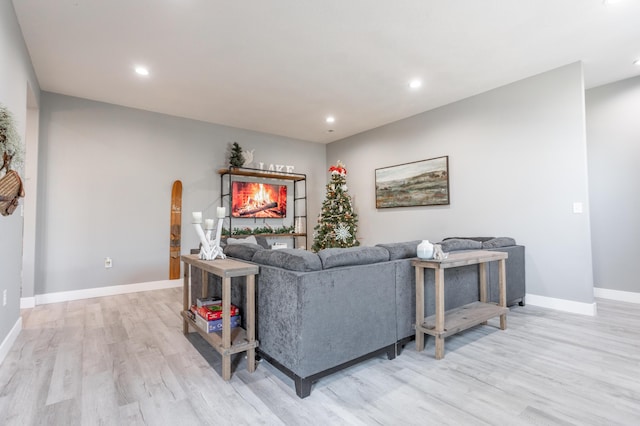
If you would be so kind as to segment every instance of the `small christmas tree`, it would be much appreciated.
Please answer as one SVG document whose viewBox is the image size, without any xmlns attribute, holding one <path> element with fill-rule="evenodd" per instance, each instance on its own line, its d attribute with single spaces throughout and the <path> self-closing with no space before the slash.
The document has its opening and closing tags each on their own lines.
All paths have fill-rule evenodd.
<svg viewBox="0 0 640 426">
<path fill-rule="evenodd" d="M 339 160 L 336 166 L 332 166 L 329 170 L 331 174 L 331 181 L 326 185 L 327 193 L 321 212 L 318 218 L 318 223 L 314 228 L 314 241 L 311 249 L 316 252 L 322 249 L 336 247 L 347 247 L 358 246 L 359 242 L 356 237 L 357 229 L 357 216 L 354 212 L 351 198 L 347 192 L 346 178 L 347 170 Z"/>
<path fill-rule="evenodd" d="M 230 166 L 235 167 L 241 167 L 243 166 L 245 161 L 242 153 L 243 151 L 240 145 L 236 142 L 234 142 L 231 148 L 231 154 L 229 162 L 230 162 Z"/>
</svg>

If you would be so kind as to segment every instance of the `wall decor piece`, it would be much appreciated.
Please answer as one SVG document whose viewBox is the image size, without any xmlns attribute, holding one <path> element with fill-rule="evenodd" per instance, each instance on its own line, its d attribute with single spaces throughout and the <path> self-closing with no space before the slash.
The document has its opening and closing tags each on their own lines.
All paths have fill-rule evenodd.
<svg viewBox="0 0 640 426">
<path fill-rule="evenodd" d="M 244 161 L 243 167 L 247 168 L 252 167 L 253 163 L 254 155 L 255 148 L 251 150 L 243 150 L 242 154 Z"/>
<path fill-rule="evenodd" d="M 223 222 L 226 215 L 226 207 L 218 207 L 216 215 L 218 219 L 217 227 L 214 227 L 214 219 L 208 219 L 204 220 L 204 230 L 202 225 L 203 221 L 202 216 L 202 212 L 192 212 L 192 223 L 201 243 L 199 254 L 199 260 L 214 260 L 218 257 L 225 259 L 226 257 L 220 244 L 221 240 L 221 235 Z M 213 232 L 216 228 L 215 236 Z"/>
<path fill-rule="evenodd" d="M 448 155 L 431 159 L 376 169 L 375 174 L 376 208 L 441 205 L 450 205 L 449 188 Z"/>
<path fill-rule="evenodd" d="M 182 216 L 181 212 L 182 206 L 182 182 L 179 180 L 174 181 L 172 186 L 170 220 L 170 244 L 169 279 L 180 279 L 181 261 L 180 257 L 181 253 L 181 228 Z"/>
<path fill-rule="evenodd" d="M 8 170 L 0 179 L 0 214 L 4 216 L 12 215 L 19 204 L 19 198 L 24 197 L 25 195 L 23 184 L 18 173 L 13 170 Z"/>
<path fill-rule="evenodd" d="M 24 146 L 17 131 L 15 122 L 12 114 L 6 106 L 0 104 L 0 171 L 4 168 L 7 173 L 10 169 L 17 170 L 21 170 L 24 162 Z"/>
<path fill-rule="evenodd" d="M 0 103 L 0 215 L 7 216 L 13 214 L 19 203 L 19 199 L 25 196 L 24 188 L 20 177 L 18 173 L 15 169 L 22 168 L 24 157 L 24 147 L 16 130 L 14 120 L 11 112 Z"/>
</svg>

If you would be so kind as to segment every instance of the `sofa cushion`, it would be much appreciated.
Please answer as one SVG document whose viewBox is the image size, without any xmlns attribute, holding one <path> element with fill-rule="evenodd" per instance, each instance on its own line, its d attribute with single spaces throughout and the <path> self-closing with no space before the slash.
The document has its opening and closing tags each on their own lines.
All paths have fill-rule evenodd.
<svg viewBox="0 0 640 426">
<path fill-rule="evenodd" d="M 345 266 L 361 265 L 381 262 L 389 260 L 389 252 L 384 248 L 380 247 L 356 246 L 358 247 L 340 248 L 330 248 L 319 251 L 318 255 L 322 263 L 323 270 L 336 267 Z"/>
<path fill-rule="evenodd" d="M 440 244 L 444 252 L 449 252 L 459 250 L 475 250 L 482 249 L 482 242 L 469 239 L 459 239 L 453 238 L 442 241 Z"/>
<path fill-rule="evenodd" d="M 238 244 L 259 244 L 254 235 L 242 238 L 232 238 L 230 237 L 226 239 L 226 243 L 227 245 Z"/>
<path fill-rule="evenodd" d="M 482 248 L 485 249 L 496 248 L 516 245 L 515 239 L 508 237 L 497 237 L 482 243 Z"/>
<path fill-rule="evenodd" d="M 484 242 L 496 238 L 494 237 L 448 237 L 443 239 L 443 241 L 444 241 L 452 239 L 461 239 L 472 240 L 482 242 Z"/>
<path fill-rule="evenodd" d="M 251 260 L 256 263 L 296 271 L 304 272 L 317 271 L 322 269 L 322 264 L 318 255 L 309 251 L 298 249 L 286 249 L 270 250 L 257 250 Z"/>
<path fill-rule="evenodd" d="M 264 248 L 269 249 L 270 247 L 266 236 L 256 235 L 255 237 L 258 245 L 262 246 Z"/>
<path fill-rule="evenodd" d="M 227 245 L 223 250 L 225 255 L 235 258 L 243 260 L 251 261 L 256 251 L 262 250 L 266 250 L 261 246 L 257 244 L 249 243 L 244 243 L 240 244 L 236 243 L 232 243 Z"/>
<path fill-rule="evenodd" d="M 381 247 L 386 249 L 389 253 L 389 260 L 393 260 L 417 257 L 417 247 L 421 242 L 421 240 L 415 240 L 413 241 L 394 243 L 377 244 L 376 247 Z"/>
</svg>

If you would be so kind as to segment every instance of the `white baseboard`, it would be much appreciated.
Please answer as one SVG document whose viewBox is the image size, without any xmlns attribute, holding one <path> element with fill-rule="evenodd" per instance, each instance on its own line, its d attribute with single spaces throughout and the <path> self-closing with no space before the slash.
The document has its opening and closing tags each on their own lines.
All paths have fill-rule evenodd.
<svg viewBox="0 0 640 426">
<path fill-rule="evenodd" d="M 22 297 L 20 300 L 20 309 L 26 309 L 35 307 L 35 297 Z"/>
<path fill-rule="evenodd" d="M 546 308 L 584 315 L 595 316 L 597 312 L 597 308 L 596 303 L 587 303 L 549 297 L 532 294 L 526 294 L 525 299 L 526 303 L 529 304 Z"/>
<path fill-rule="evenodd" d="M 4 361 L 5 359 L 16 340 L 22 329 L 22 317 L 19 317 L 18 319 L 8 334 L 0 345 L 0 366 Z"/>
<path fill-rule="evenodd" d="M 640 303 L 640 293 L 636 292 L 631 292 L 616 290 L 594 287 L 594 297 L 632 303 Z"/>
<path fill-rule="evenodd" d="M 24 298 L 25 300 L 21 300 L 21 305 L 30 303 L 29 299 L 34 299 L 33 306 L 38 305 L 61 302 L 85 299 L 131 293 L 178 287 L 183 285 L 183 279 L 176 279 L 174 280 L 166 280 L 124 285 L 111 286 L 71 291 L 49 293 L 36 295 L 35 298 Z"/>
</svg>

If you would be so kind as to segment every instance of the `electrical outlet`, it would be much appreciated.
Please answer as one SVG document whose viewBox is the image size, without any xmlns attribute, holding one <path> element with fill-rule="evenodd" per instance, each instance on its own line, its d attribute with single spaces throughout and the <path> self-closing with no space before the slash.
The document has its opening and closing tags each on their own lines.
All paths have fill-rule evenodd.
<svg viewBox="0 0 640 426">
<path fill-rule="evenodd" d="M 3 291 L 3 306 L 6 306 L 7 302 L 7 291 L 5 288 Z"/>
<path fill-rule="evenodd" d="M 104 267 L 107 268 L 112 268 L 113 264 L 112 259 L 110 257 L 106 257 L 104 261 Z"/>
<path fill-rule="evenodd" d="M 584 213 L 583 212 L 583 203 L 581 202 L 574 202 L 573 205 L 573 213 L 578 214 Z"/>
</svg>

